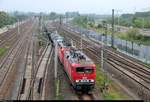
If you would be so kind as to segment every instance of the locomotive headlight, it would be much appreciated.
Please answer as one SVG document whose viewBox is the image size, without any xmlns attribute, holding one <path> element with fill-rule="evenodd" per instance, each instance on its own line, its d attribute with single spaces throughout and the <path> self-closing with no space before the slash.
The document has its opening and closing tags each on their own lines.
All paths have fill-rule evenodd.
<svg viewBox="0 0 150 102">
<path fill-rule="evenodd" d="M 89 81 L 94 82 L 94 80 L 92 79 Z"/>
<path fill-rule="evenodd" d="M 79 80 L 76 80 L 76 82 L 79 82 Z"/>
</svg>

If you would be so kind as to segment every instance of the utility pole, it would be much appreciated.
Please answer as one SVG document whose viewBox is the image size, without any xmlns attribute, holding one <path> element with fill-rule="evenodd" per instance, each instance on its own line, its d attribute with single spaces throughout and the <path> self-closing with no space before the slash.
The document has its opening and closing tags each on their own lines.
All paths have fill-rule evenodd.
<svg viewBox="0 0 150 102">
<path fill-rule="evenodd" d="M 112 9 L 112 29 L 111 42 L 111 46 L 114 47 L 114 9 Z"/>
<path fill-rule="evenodd" d="M 118 18 L 118 27 L 119 25 L 119 14 L 117 18 Z"/>
<path fill-rule="evenodd" d="M 127 39 L 126 41 L 126 54 L 127 52 Z"/>
<path fill-rule="evenodd" d="M 88 27 L 88 17 L 86 17 L 86 30 Z"/>
<path fill-rule="evenodd" d="M 55 61 L 54 66 L 55 70 L 54 68 L 55 72 L 55 76 L 54 76 L 56 80 L 57 78 L 57 65 L 58 61 L 57 56 L 57 41 L 55 44 Z"/>
<path fill-rule="evenodd" d="M 134 54 L 133 50 L 134 51 L 133 45 L 133 41 L 131 41 L 132 47 L 132 55 Z"/>
<path fill-rule="evenodd" d="M 57 55 L 57 41 L 55 44 L 55 53 L 54 66 L 54 79 L 55 85 L 54 83 L 55 90 L 55 94 L 56 96 L 55 97 L 57 98 L 57 65 L 58 61 L 56 60 L 58 60 Z"/>
<path fill-rule="evenodd" d="M 60 15 L 60 26 L 62 24 L 61 17 Z"/>
<path fill-rule="evenodd" d="M 108 90 L 108 83 L 109 85 L 108 80 L 107 73 L 104 68 L 104 50 L 105 52 L 104 48 L 105 50 L 104 46 L 105 48 L 103 41 L 102 41 L 101 54 L 101 65 L 102 71 L 104 74 L 104 78 L 105 78 L 104 82 L 103 86 L 104 85 L 102 90 L 104 93 L 104 95 L 106 95 Z M 105 57 L 105 60 L 107 60 L 107 54 Z M 106 53 L 107 53 L 107 52 L 106 51 Z"/>
<path fill-rule="evenodd" d="M 42 26 L 42 14 L 40 14 L 39 19 L 39 31 L 41 34 Z"/>
<path fill-rule="evenodd" d="M 81 34 L 80 45 L 81 51 L 83 49 L 82 42 L 82 36 Z"/>
<path fill-rule="evenodd" d="M 142 19 L 143 23 L 143 26 L 142 27 L 144 31 L 144 18 Z"/>
<path fill-rule="evenodd" d="M 61 14 L 58 21 L 59 23 L 59 25 L 57 29 L 59 31 L 61 27 L 62 22 L 61 18 L 62 20 L 61 16 Z"/>
<path fill-rule="evenodd" d="M 31 72 L 32 74 L 31 73 L 32 82 L 34 82 L 34 73 L 35 73 L 34 70 L 36 66 L 35 63 L 35 48 L 34 50 L 35 44 L 35 40 L 34 38 L 32 44 L 33 48 L 32 57 L 33 60 Z M 33 98 L 33 91 L 34 89 L 32 89 L 31 92 L 31 96 L 30 97 L 32 101 Z M 34 88 L 34 83 L 33 84 L 33 88 Z"/>
<path fill-rule="evenodd" d="M 66 25 L 68 21 L 68 14 L 66 14 Z"/>
<path fill-rule="evenodd" d="M 107 30 L 108 30 L 107 26 L 107 22 L 105 20 L 104 25 L 105 36 L 105 40 L 104 42 L 107 46 Z"/>
<path fill-rule="evenodd" d="M 18 36 L 20 33 L 19 22 L 19 18 L 18 20 L 18 24 L 17 22 L 18 26 Z"/>
<path fill-rule="evenodd" d="M 146 56 L 148 52 L 148 50 L 145 50 L 145 54 L 144 55 L 145 59 L 145 63 L 147 63 L 148 59 L 147 58 L 149 57 Z M 149 46 L 146 47 L 145 45 L 145 49 L 149 48 L 147 47 Z"/>
<path fill-rule="evenodd" d="M 103 51 L 104 49 L 104 45 L 102 41 L 101 53 L 101 67 L 103 72 L 105 72 L 104 69 L 104 55 Z"/>
<path fill-rule="evenodd" d="M 106 46 L 107 44 L 107 37 L 108 27 L 106 22 L 106 27 L 105 32 L 106 30 L 105 34 L 106 32 Z"/>
</svg>

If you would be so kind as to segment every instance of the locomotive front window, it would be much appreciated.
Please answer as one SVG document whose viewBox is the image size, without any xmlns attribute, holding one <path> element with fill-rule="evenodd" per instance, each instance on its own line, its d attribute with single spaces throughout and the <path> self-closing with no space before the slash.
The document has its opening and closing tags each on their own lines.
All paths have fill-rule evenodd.
<svg viewBox="0 0 150 102">
<path fill-rule="evenodd" d="M 80 74 L 81 73 L 89 74 L 93 73 L 94 70 L 91 68 L 82 67 L 78 67 L 77 69 L 76 67 L 76 72 Z"/>
<path fill-rule="evenodd" d="M 93 69 L 89 68 L 91 69 L 85 69 L 85 73 L 88 74 L 89 74 L 93 73 Z"/>
<path fill-rule="evenodd" d="M 84 73 L 84 67 L 78 67 L 80 68 L 76 68 L 76 72 L 79 73 Z"/>
</svg>

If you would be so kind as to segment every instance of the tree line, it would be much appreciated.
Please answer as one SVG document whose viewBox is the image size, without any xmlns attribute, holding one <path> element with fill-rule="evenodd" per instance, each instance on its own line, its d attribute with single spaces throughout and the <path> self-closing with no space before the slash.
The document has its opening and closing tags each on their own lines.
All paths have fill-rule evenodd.
<svg viewBox="0 0 150 102">
<path fill-rule="evenodd" d="M 17 12 L 17 11 L 12 13 L 8 13 L 3 11 L 0 11 L 0 28 L 1 28 L 7 25 L 10 25 L 18 21 L 18 20 L 21 21 L 27 18 L 28 16 L 28 15 L 21 13 Z"/>
<path fill-rule="evenodd" d="M 134 14 L 122 14 L 121 16 L 117 17 L 115 17 L 115 24 L 118 25 L 118 24 L 124 26 L 130 27 L 133 26 L 131 27 L 142 28 L 150 28 L 150 11 L 146 12 L 137 12 Z M 108 23 L 112 23 L 110 22 L 112 21 L 110 17 L 107 21 Z"/>
</svg>

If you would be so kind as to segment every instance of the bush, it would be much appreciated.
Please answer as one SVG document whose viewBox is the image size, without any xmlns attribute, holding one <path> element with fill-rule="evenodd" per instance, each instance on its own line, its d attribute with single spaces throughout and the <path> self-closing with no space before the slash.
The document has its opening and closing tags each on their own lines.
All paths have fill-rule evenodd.
<svg viewBox="0 0 150 102">
<path fill-rule="evenodd" d="M 0 11 L 0 28 L 5 26 L 8 25 L 12 24 L 17 21 L 15 17 L 13 17 L 8 14 L 4 12 Z"/>
<path fill-rule="evenodd" d="M 135 28 L 131 28 L 133 29 L 129 29 L 127 32 L 127 34 L 130 39 L 141 40 L 143 39 L 143 35 L 141 35 L 139 30 Z"/>
<path fill-rule="evenodd" d="M 98 28 L 102 28 L 103 27 L 102 24 L 98 24 L 97 27 Z"/>
<path fill-rule="evenodd" d="M 94 24 L 92 23 L 87 24 L 91 27 L 94 27 Z"/>
<path fill-rule="evenodd" d="M 7 49 L 5 48 L 0 48 L 0 55 L 1 57 L 4 53 L 5 55 L 5 53 Z"/>
</svg>

